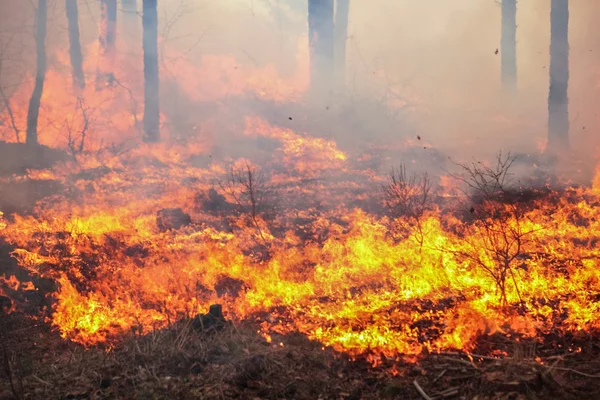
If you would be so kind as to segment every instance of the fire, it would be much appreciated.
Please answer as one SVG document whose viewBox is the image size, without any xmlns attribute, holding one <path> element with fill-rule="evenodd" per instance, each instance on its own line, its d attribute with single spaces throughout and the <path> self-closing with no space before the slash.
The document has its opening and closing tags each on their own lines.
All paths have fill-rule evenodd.
<svg viewBox="0 0 600 400">
<path fill-rule="evenodd" d="M 573 189 L 541 198 L 521 216 L 508 218 L 504 227 L 494 220 L 486 221 L 493 230 L 484 230 L 484 225 L 464 221 L 437 207 L 427 212 L 414 230 L 396 235 L 396 224 L 412 224 L 401 217 L 391 219 L 343 205 L 343 198 L 332 208 L 317 210 L 309 204 L 269 217 L 260 214 L 258 225 L 240 214 L 209 210 L 198 203 L 198 195 L 227 179 L 227 163 L 202 168 L 189 166 L 186 157 L 203 149 L 158 147 L 133 149 L 128 155 L 104 159 L 105 170 L 99 177 L 85 174 L 86 167 L 98 168 L 98 160 L 90 159 L 81 166 L 69 165 L 53 170 L 55 177 L 69 183 L 77 194 L 39 205 L 36 215 L 4 218 L 2 235 L 15 246 L 14 257 L 33 274 L 55 279 L 60 289 L 54 294 L 52 322 L 65 337 L 88 346 L 113 342 L 129 332 L 148 332 L 203 311 L 216 302 L 222 303 L 229 317 L 237 320 L 257 318 L 265 312 L 271 316 L 261 322 L 261 334 L 273 341 L 273 334 L 298 331 L 315 340 L 355 356 L 363 355 L 395 357 L 449 349 L 471 350 L 480 336 L 498 332 L 533 337 L 553 330 L 588 331 L 600 328 L 598 251 L 600 197 L 595 189 Z M 277 139 L 283 153 L 271 163 L 287 165 L 298 153 L 285 153 L 294 142 L 317 154 L 311 160 L 341 177 L 353 169 L 348 156 L 336 149 L 334 143 L 303 136 L 256 119 L 247 120 L 247 132 Z M 491 233 L 508 227 L 526 233 L 514 257 L 502 296 L 492 275 L 499 261 L 490 245 L 500 240 Z M 281 192 L 279 202 L 284 205 L 300 192 L 317 193 L 327 189 L 328 175 L 318 175 L 318 169 L 295 168 L 288 173 L 306 178 L 304 187 Z M 190 213 L 193 224 L 175 230 L 161 231 L 156 227 L 156 210 L 177 206 Z M 365 197 L 377 201 L 378 193 L 372 191 Z"/>
<path fill-rule="evenodd" d="M 89 84 L 82 93 L 75 93 L 64 71 L 69 69 L 66 52 L 56 55 L 59 65 L 48 71 L 40 118 L 40 143 L 68 149 L 79 156 L 47 170 L 31 170 L 25 179 L 53 179 L 64 184 L 65 193 L 40 201 L 33 215 L 0 215 L 0 235 L 14 247 L 13 258 L 33 276 L 52 279 L 58 286 L 52 297 L 51 322 L 63 337 L 88 346 L 112 344 L 130 333 L 144 334 L 205 311 L 211 304 L 220 303 L 231 320 L 255 320 L 267 342 L 280 343 L 275 335 L 296 332 L 356 357 L 367 356 L 376 365 L 382 357 L 399 358 L 452 349 L 472 350 L 481 336 L 503 333 L 521 337 L 540 337 L 549 332 L 591 332 L 600 328 L 600 173 L 591 187 L 552 192 L 533 200 L 526 209 L 515 211 L 513 205 L 490 200 L 476 206 L 494 211 L 477 219 L 475 205 L 466 217 L 447 205 L 457 197 L 457 179 L 441 176 L 432 194 L 439 201 L 416 216 L 390 215 L 384 211 L 380 187 L 387 177 L 365 165 L 376 155 L 355 154 L 338 146 L 337 142 L 297 131 L 251 114 L 243 116 L 242 140 L 271 143 L 273 150 L 258 149 L 263 163 L 240 159 L 211 159 L 212 143 L 204 137 L 183 142 L 168 126 L 165 143 L 108 151 L 107 145 L 140 138 L 142 73 L 137 69 L 115 70 L 115 85 L 99 89 Z M 221 102 L 246 96 L 274 102 L 303 100 L 308 84 L 307 54 L 301 53 L 298 73 L 287 80 L 277 75 L 275 66 L 247 67 L 231 56 L 205 55 L 198 67 L 181 54 L 171 50 L 160 75 L 176 79 L 188 102 Z M 25 126 L 27 97 L 32 89 L 25 84 L 12 98 L 17 126 Z M 157 222 L 157 212 L 176 209 L 189 218 L 180 226 L 162 229 Z M 96 44 L 86 50 L 86 80 L 93 81 L 99 55 Z M 0 279 L 0 289 L 32 290 L 34 286 L 11 277 Z M 404 102 L 388 100 L 397 108 L 405 107 Z M 414 146 L 431 148 L 419 138 Z M 115 61 L 117 66 L 127 65 L 126 59 Z M 211 160 L 199 167 L 196 159 Z"/>
</svg>

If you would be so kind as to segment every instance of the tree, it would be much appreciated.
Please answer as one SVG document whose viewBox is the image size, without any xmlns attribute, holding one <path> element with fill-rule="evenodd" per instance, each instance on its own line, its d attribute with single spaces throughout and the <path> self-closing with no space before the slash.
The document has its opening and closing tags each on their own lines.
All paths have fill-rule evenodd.
<svg viewBox="0 0 600 400">
<path fill-rule="evenodd" d="M 317 97 L 328 96 L 331 91 L 333 76 L 334 54 L 334 0 L 308 0 L 308 7 L 309 40 L 310 58 L 310 74 L 311 90 Z"/>
<path fill-rule="evenodd" d="M 97 70 L 96 89 L 98 90 L 106 86 L 111 86 L 114 82 L 114 75 L 113 68 L 115 63 L 116 49 L 116 29 L 117 7 L 116 0 L 101 0 L 101 16 L 99 41 L 100 49 L 100 57 Z"/>
<path fill-rule="evenodd" d="M 160 132 L 159 79 L 158 54 L 158 31 L 157 0 L 143 0 L 143 16 L 142 20 L 143 26 L 144 73 L 145 87 L 145 103 L 143 124 L 144 128 L 144 140 L 147 142 L 158 142 L 160 138 Z"/>
<path fill-rule="evenodd" d="M 37 133 L 38 124 L 39 110 L 45 81 L 47 60 L 46 57 L 46 48 L 45 43 L 47 28 L 47 0 L 38 0 L 38 4 L 36 16 L 36 34 L 35 38 L 36 42 L 36 76 L 34 89 L 29 104 L 27 118 L 26 143 L 29 145 L 38 145 L 38 131 Z"/>
<path fill-rule="evenodd" d="M 336 0 L 335 23 L 335 48 L 334 50 L 335 60 L 334 64 L 336 73 L 335 72 L 336 89 L 341 90 L 344 86 L 346 73 L 346 53 L 348 30 L 348 24 L 350 5 L 350 0 Z"/>
<path fill-rule="evenodd" d="M 516 90 L 517 80 L 516 40 L 516 31 L 517 27 L 516 22 L 517 0 L 502 0 L 502 24 L 501 47 L 501 71 L 502 85 L 505 90 L 512 93 Z"/>
<path fill-rule="evenodd" d="M 78 20 L 78 11 L 77 0 L 66 0 L 66 13 L 68 21 L 68 29 L 70 48 L 69 52 L 72 71 L 72 75 L 73 87 L 76 89 L 81 89 L 85 88 L 85 79 L 83 69 L 83 60 L 80 41 L 80 36 Z"/>
<path fill-rule="evenodd" d="M 569 0 L 551 0 L 551 33 L 550 56 L 550 85 L 548 101 L 548 109 L 549 113 L 548 126 L 548 149 L 552 152 L 557 152 L 561 149 L 569 149 L 569 124 L 568 101 L 569 63 L 569 47 L 568 36 L 569 14 Z"/>
</svg>

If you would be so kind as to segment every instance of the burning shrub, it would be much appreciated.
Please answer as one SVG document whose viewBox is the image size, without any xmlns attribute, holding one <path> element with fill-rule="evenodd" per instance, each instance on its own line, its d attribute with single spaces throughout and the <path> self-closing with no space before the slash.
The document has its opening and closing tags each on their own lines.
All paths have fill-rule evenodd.
<svg viewBox="0 0 600 400">
<path fill-rule="evenodd" d="M 252 164 L 247 160 L 244 160 L 231 166 L 228 180 L 220 183 L 222 190 L 233 199 L 238 208 L 238 212 L 248 217 L 251 226 L 255 228 L 263 244 L 266 243 L 264 222 L 260 217 L 261 207 L 267 193 L 267 188 L 265 175 L 261 172 L 259 172 L 257 167 Z"/>
<path fill-rule="evenodd" d="M 510 169 L 516 159 L 509 153 L 505 156 L 499 153 L 496 160 L 496 165 L 492 167 L 478 161 L 468 164 L 457 164 L 463 171 L 465 176 L 452 175 L 467 185 L 468 191 L 464 192 L 472 203 L 469 210 L 474 219 L 473 224 L 463 227 L 470 233 L 465 235 L 468 250 L 463 250 L 458 252 L 460 256 L 481 268 L 494 280 L 498 291 L 500 300 L 504 305 L 508 305 L 507 280 L 511 279 L 519 303 L 524 307 L 524 303 L 519 290 L 517 275 L 515 271 L 516 265 L 525 255 L 527 245 L 533 233 L 540 228 L 526 220 L 525 210 L 521 202 L 507 196 L 511 192 Z"/>
<path fill-rule="evenodd" d="M 412 230 L 416 234 L 418 242 L 422 245 L 423 239 L 422 219 L 425 213 L 431 209 L 431 193 L 432 185 L 430 179 L 426 173 L 420 176 L 416 174 L 408 175 L 404 163 L 398 169 L 394 169 L 388 174 L 387 183 L 383 187 L 385 203 L 393 217 L 398 219 L 402 222 L 407 222 L 401 228 L 404 233 L 409 234 Z"/>
</svg>

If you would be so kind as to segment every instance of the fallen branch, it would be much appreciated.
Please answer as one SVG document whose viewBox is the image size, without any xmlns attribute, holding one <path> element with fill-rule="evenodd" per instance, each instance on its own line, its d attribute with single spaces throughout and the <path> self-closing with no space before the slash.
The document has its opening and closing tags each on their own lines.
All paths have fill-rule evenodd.
<svg viewBox="0 0 600 400">
<path fill-rule="evenodd" d="M 590 378 L 599 379 L 600 379 L 600 375 L 596 375 L 590 374 L 583 372 L 579 371 L 569 368 L 556 367 L 553 369 L 564 371 L 571 372 L 578 375 Z"/>
<path fill-rule="evenodd" d="M 426 400 L 433 400 L 431 397 L 427 395 L 425 391 L 423 390 L 419 384 L 416 379 L 414 381 L 413 379 L 413 384 L 421 396 Z"/>
</svg>

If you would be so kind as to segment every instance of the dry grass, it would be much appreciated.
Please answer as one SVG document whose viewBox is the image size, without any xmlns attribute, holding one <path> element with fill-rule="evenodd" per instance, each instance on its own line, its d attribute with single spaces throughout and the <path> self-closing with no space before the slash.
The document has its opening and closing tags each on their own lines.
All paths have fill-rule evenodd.
<svg viewBox="0 0 600 400">
<path fill-rule="evenodd" d="M 170 328 L 142 336 L 131 335 L 108 351 L 99 347 L 87 349 L 62 339 L 46 325 L 17 314 L 2 316 L 3 335 L 2 343 L 7 352 L 2 362 L 10 368 L 11 384 L 5 367 L 0 374 L 0 399 L 320 399 L 372 399 L 389 398 L 422 399 L 413 381 L 432 399 L 458 398 L 473 399 L 591 399 L 600 387 L 600 379 L 590 372 L 598 367 L 597 357 L 600 353 L 594 341 L 586 340 L 590 347 L 579 353 L 545 355 L 543 359 L 535 359 L 549 350 L 534 343 L 491 337 L 483 340 L 482 347 L 494 340 L 493 348 L 504 347 L 509 355 L 500 359 L 462 353 L 445 353 L 426 356 L 417 363 L 383 359 L 381 365 L 372 367 L 362 360 L 353 361 L 297 334 L 273 337 L 273 343 L 268 343 L 256 333 L 257 325 L 250 323 L 230 325 L 220 332 L 197 334 L 188 322 L 179 322 Z M 565 344 L 573 338 L 564 338 Z"/>
</svg>

